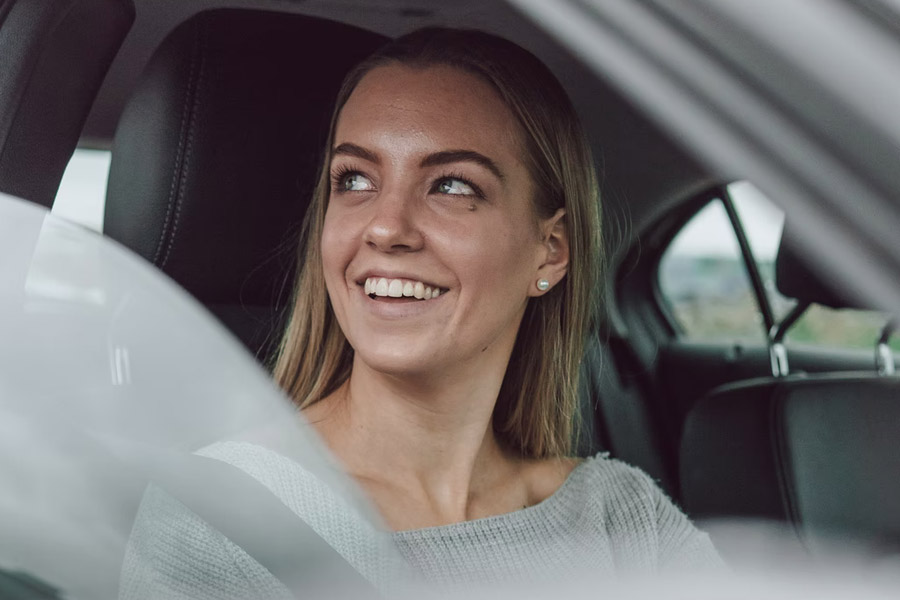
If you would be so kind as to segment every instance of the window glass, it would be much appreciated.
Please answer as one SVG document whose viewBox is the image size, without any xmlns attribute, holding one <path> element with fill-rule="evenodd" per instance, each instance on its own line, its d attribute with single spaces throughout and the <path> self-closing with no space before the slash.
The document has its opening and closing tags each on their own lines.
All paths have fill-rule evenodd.
<svg viewBox="0 0 900 600">
<path fill-rule="evenodd" d="M 785 337 L 786 344 L 823 346 L 838 348 L 858 348 L 873 349 L 888 319 L 886 315 L 873 311 L 846 309 L 833 309 L 813 303 L 804 314 L 788 331 Z M 895 335 L 888 344 L 896 351 L 900 351 L 900 336 Z"/>
<path fill-rule="evenodd" d="M 97 231 L 102 232 L 106 188 L 110 162 L 110 151 L 79 149 L 75 150 L 61 181 L 52 209 L 53 213 Z"/>
<path fill-rule="evenodd" d="M 739 182 L 729 186 L 728 190 L 747 236 L 765 286 L 767 295 L 777 323 L 798 303 L 780 294 L 777 289 L 774 276 L 774 266 L 784 224 L 784 213 L 753 186 L 747 182 Z M 802 344 L 838 348 L 873 348 L 887 320 L 886 316 L 875 311 L 848 309 L 832 309 L 814 303 L 788 331 L 785 337 L 785 344 Z M 890 341 L 895 348 L 900 350 L 900 339 Z"/>
<path fill-rule="evenodd" d="M 660 291 L 674 318 L 683 331 L 683 338 L 700 341 L 740 342 L 744 341 L 765 342 L 764 328 L 735 233 L 722 202 L 715 199 L 694 216 L 676 236 L 662 258 L 659 269 L 659 281 Z"/>
<path fill-rule="evenodd" d="M 776 322 L 784 318 L 797 303 L 796 300 L 783 296 L 777 289 L 775 278 L 775 262 L 784 226 L 785 213 L 748 182 L 738 182 L 728 186 L 728 192 L 731 197 L 734 207 L 746 235 L 759 272 Z"/>
<path fill-rule="evenodd" d="M 761 314 L 748 277 L 736 235 L 721 200 L 714 200 L 689 221 L 673 240 L 660 263 L 659 276 L 660 291 L 685 339 L 701 341 L 763 341 L 766 334 Z M 747 182 L 730 184 L 728 191 L 756 262 L 776 323 L 781 321 L 798 303 L 795 299 L 785 297 L 777 289 L 775 278 L 775 263 L 785 220 L 783 211 Z M 887 320 L 887 316 L 877 312 L 851 309 L 832 309 L 814 303 L 788 331 L 784 340 L 786 344 L 853 349 L 873 349 Z M 900 333 L 891 339 L 891 347 L 900 352 Z"/>
</svg>

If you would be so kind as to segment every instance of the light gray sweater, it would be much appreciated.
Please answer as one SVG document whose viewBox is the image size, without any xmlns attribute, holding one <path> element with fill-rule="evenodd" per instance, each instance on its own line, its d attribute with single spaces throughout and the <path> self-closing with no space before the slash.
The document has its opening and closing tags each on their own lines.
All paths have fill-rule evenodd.
<svg viewBox="0 0 900 600">
<path fill-rule="evenodd" d="M 341 497 L 296 462 L 261 446 L 240 442 L 222 442 L 205 449 L 201 454 L 235 465 L 260 482 L 380 590 L 389 593 L 408 588 L 399 573 L 408 568 L 433 589 L 451 591 L 493 584 L 544 582 L 573 576 L 647 574 L 721 567 L 721 562 L 707 535 L 697 530 L 644 472 L 601 455 L 582 461 L 554 494 L 539 504 L 510 513 L 444 526 L 391 533 L 380 531 L 367 519 L 362 518 Z M 150 485 L 139 509 L 122 568 L 121 597 L 128 600 L 143 598 L 289 598 L 288 590 L 273 575 L 243 550 L 161 489 Z"/>
</svg>

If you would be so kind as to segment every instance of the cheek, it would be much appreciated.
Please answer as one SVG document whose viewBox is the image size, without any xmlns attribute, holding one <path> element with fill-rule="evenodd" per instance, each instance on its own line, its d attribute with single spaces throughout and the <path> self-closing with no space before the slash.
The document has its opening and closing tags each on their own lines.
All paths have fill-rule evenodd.
<svg viewBox="0 0 900 600">
<path fill-rule="evenodd" d="M 485 224 L 476 231 L 469 229 L 468 243 L 464 244 L 458 256 L 460 264 L 464 266 L 462 277 L 491 295 L 496 293 L 518 295 L 526 293 L 530 280 L 534 262 L 539 243 L 526 224 L 511 221 L 507 219 L 499 219 L 494 222 Z"/>
<path fill-rule="evenodd" d="M 353 253 L 353 237 L 351 229 L 345 219 L 340 218 L 330 210 L 326 213 L 321 238 L 321 253 L 326 284 L 330 285 L 335 282 L 343 279 L 343 273 Z"/>
</svg>

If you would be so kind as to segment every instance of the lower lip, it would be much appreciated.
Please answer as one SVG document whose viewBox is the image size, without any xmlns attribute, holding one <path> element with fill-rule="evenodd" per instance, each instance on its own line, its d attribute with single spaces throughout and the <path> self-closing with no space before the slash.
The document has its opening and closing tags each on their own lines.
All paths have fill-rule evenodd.
<svg viewBox="0 0 900 600">
<path fill-rule="evenodd" d="M 373 298 L 366 294 L 362 288 L 360 288 L 360 294 L 368 310 L 374 314 L 382 317 L 395 318 L 400 318 L 416 316 L 424 313 L 435 307 L 440 305 L 446 293 L 442 294 L 436 298 L 426 300 L 422 300 L 406 297 L 395 298 L 391 297 L 377 297 Z"/>
</svg>

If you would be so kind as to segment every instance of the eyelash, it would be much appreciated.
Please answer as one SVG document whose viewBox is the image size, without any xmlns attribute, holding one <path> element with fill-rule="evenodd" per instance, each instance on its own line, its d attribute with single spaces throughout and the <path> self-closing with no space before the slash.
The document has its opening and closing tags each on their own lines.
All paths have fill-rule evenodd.
<svg viewBox="0 0 900 600">
<path fill-rule="evenodd" d="M 430 193 L 435 193 L 439 185 L 446 180 L 456 180 L 471 188 L 477 198 L 484 200 L 485 196 L 480 187 L 462 175 L 456 172 L 448 172 L 436 178 L 430 189 Z M 342 189 L 341 186 L 346 177 L 350 175 L 366 175 L 361 171 L 349 165 L 341 165 L 332 171 L 331 180 L 331 185 L 334 192 L 347 191 Z"/>
<path fill-rule="evenodd" d="M 341 189 L 341 185 L 344 179 L 348 176 L 357 174 L 362 175 L 362 172 L 348 165 L 342 165 L 333 170 L 331 177 L 332 192 L 336 192 L 347 191 Z"/>
</svg>

